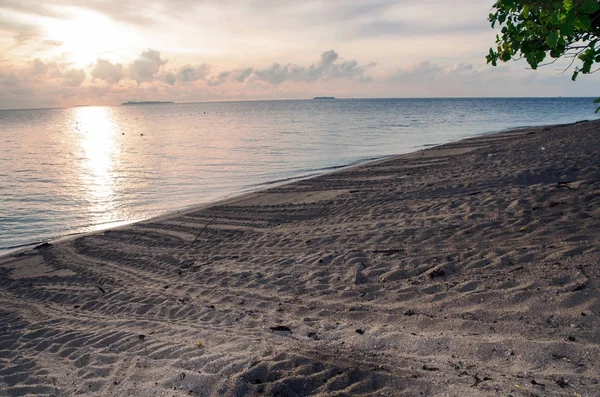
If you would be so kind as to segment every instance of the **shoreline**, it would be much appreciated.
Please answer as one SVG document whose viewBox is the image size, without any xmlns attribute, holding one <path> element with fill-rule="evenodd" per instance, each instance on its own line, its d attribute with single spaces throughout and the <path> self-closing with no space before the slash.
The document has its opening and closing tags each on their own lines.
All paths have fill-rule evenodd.
<svg viewBox="0 0 600 397">
<path fill-rule="evenodd" d="M 487 134 L 344 168 L 302 180 L 274 186 L 121 227 L 93 233 L 0 257 L 0 395 L 32 394 L 109 396 L 302 395 L 351 395 L 548 396 L 597 395 L 600 388 L 600 326 L 600 120 L 563 125 L 543 126 Z"/>
<path fill-rule="evenodd" d="M 300 175 L 287 178 L 264 182 L 226 195 L 221 198 L 209 202 L 203 203 L 191 204 L 183 207 L 170 210 L 166 210 L 161 214 L 147 218 L 128 221 L 115 221 L 110 223 L 111 226 L 103 227 L 97 224 L 95 230 L 89 231 L 74 232 L 66 234 L 53 236 L 40 240 L 19 244 L 15 246 L 0 248 L 0 259 L 25 249 L 30 249 L 45 243 L 53 243 L 71 239 L 112 229 L 123 227 L 141 222 L 149 221 L 153 219 L 177 214 L 198 208 L 204 208 L 211 205 L 216 205 L 223 201 L 243 196 L 247 194 L 278 186 L 324 175 L 334 172 L 341 171 L 370 163 L 412 154 L 420 151 L 432 149 L 455 142 L 475 138 L 492 134 L 496 134 L 508 132 L 516 132 L 527 129 L 532 129 L 550 127 L 556 127 L 574 125 L 585 122 L 589 122 L 594 120 L 581 120 L 572 123 L 526 126 L 522 126 L 494 131 L 483 132 L 470 137 L 454 140 L 444 143 L 439 143 L 429 144 L 414 148 L 415 150 L 406 153 L 389 155 L 385 155 L 375 158 L 369 158 L 355 161 L 349 164 L 337 165 L 314 170 L 310 170 L 308 175 L 298 174 Z M 115 224 L 120 224 L 122 225 L 112 226 Z"/>
<path fill-rule="evenodd" d="M 308 174 L 300 174 L 296 176 L 264 182 L 249 186 L 237 192 L 233 192 L 225 195 L 221 198 L 204 203 L 191 204 L 178 208 L 170 210 L 166 210 L 160 214 L 146 218 L 128 221 L 116 221 L 108 223 L 110 226 L 103 227 L 90 231 L 75 232 L 67 234 L 54 236 L 28 243 L 23 243 L 16 246 L 6 247 L 0 247 L 0 259 L 4 257 L 24 249 L 31 249 L 38 245 L 46 243 L 55 243 L 92 234 L 99 233 L 109 230 L 124 227 L 146 221 L 171 215 L 175 215 L 190 210 L 204 208 L 207 206 L 216 205 L 222 202 L 249 194 L 267 189 L 316 177 L 330 173 L 375 161 L 379 161 L 383 159 L 396 157 L 402 155 L 383 155 L 376 158 L 369 158 L 362 160 L 358 160 L 349 164 L 327 167 L 308 171 Z M 425 147 L 417 150 L 424 150 L 430 147 Z M 433 146 L 444 145 L 442 144 L 437 144 Z"/>
</svg>

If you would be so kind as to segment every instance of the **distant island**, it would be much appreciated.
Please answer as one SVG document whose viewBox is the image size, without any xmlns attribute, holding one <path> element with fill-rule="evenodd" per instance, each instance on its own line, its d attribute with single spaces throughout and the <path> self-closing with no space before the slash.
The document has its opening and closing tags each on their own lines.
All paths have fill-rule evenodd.
<svg viewBox="0 0 600 397">
<path fill-rule="evenodd" d="M 139 105 L 148 105 L 167 104 L 174 104 L 174 102 L 166 101 L 129 101 L 121 104 L 122 106 Z"/>
<path fill-rule="evenodd" d="M 337 98 L 330 96 L 331 97 L 321 96 L 319 97 L 315 97 L 312 99 L 317 100 L 332 100 Z"/>
</svg>

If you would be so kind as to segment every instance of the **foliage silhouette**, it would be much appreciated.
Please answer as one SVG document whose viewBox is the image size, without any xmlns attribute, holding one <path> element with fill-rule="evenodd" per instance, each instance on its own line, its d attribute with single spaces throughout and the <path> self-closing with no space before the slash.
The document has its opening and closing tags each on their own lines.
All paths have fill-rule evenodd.
<svg viewBox="0 0 600 397">
<path fill-rule="evenodd" d="M 541 66 L 552 63 L 561 58 L 572 59 L 567 69 L 575 65 L 571 80 L 576 80 L 579 74 L 595 73 L 594 64 L 600 63 L 600 1 L 596 0 L 498 0 L 494 5 L 488 19 L 493 27 L 499 26 L 502 30 L 496 37 L 496 48 L 490 48 L 486 61 L 494 66 L 500 61 L 505 62 L 515 59 L 524 58 L 534 70 Z M 600 104 L 600 98 L 595 101 Z M 547 61 L 548 56 L 552 59 Z"/>
</svg>

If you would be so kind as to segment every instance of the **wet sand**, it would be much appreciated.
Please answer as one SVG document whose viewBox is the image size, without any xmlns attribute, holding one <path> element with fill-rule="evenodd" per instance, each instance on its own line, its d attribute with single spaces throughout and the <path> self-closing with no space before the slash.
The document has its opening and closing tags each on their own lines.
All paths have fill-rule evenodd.
<svg viewBox="0 0 600 397">
<path fill-rule="evenodd" d="M 490 134 L 347 169 L 144 222 L 14 253 L 0 259 L 0 396 L 44 395 L 137 396 L 309 396 L 399 396 L 600 396 L 600 121 Z"/>
</svg>

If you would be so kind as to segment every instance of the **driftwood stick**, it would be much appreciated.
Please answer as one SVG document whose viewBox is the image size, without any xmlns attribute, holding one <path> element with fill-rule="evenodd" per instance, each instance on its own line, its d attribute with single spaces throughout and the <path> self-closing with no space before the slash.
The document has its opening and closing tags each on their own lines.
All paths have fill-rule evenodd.
<svg viewBox="0 0 600 397">
<path fill-rule="evenodd" d="M 194 240 L 193 242 L 197 241 L 197 240 L 207 227 L 214 222 L 217 218 L 216 216 L 208 222 L 205 226 L 198 234 Z"/>
</svg>

